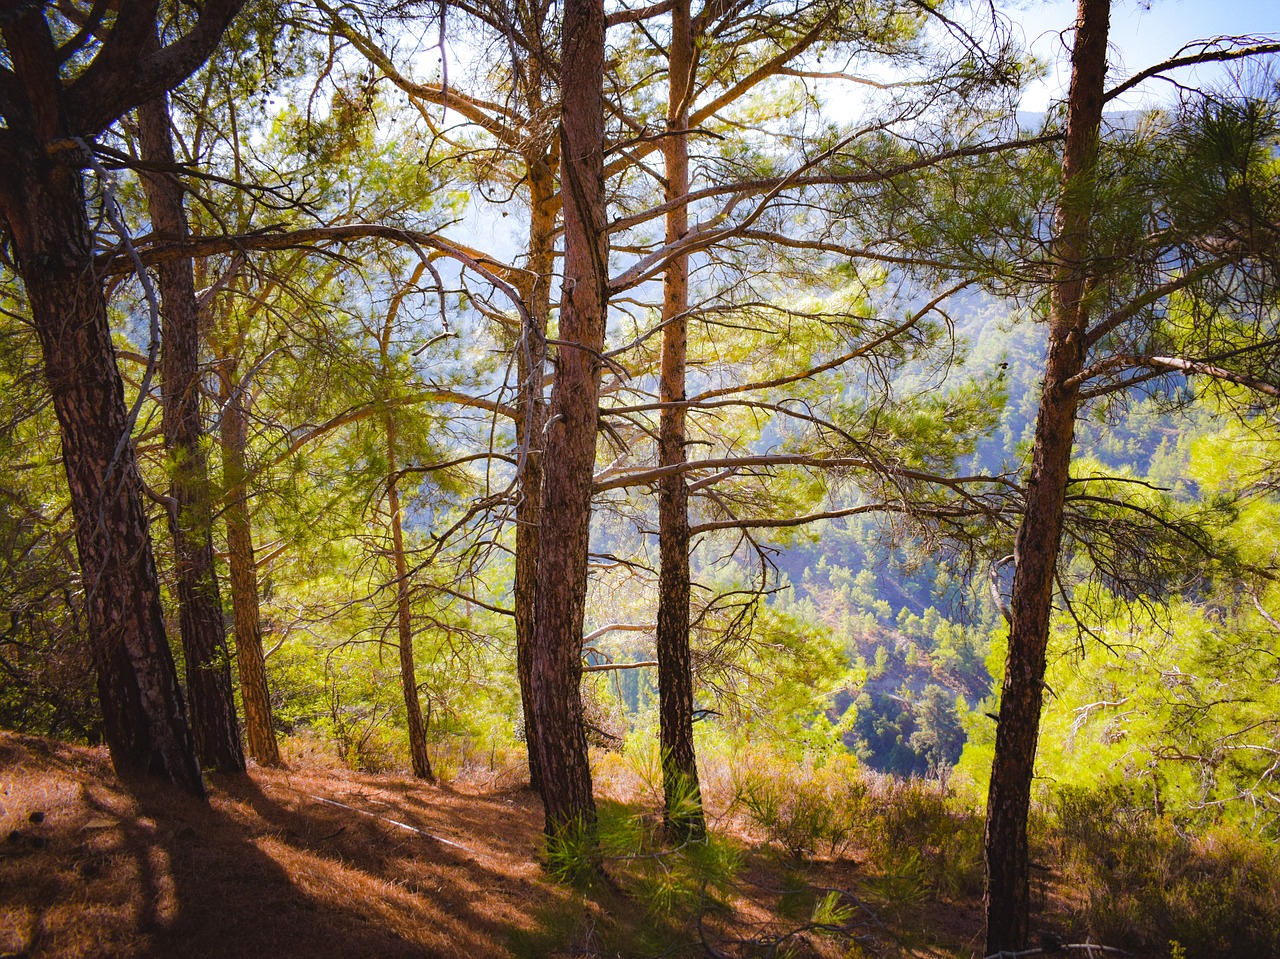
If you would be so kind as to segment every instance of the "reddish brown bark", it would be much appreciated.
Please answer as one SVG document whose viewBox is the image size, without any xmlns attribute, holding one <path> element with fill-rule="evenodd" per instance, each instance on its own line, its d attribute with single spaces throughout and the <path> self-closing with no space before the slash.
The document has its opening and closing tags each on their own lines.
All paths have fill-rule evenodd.
<svg viewBox="0 0 1280 959">
<path fill-rule="evenodd" d="M 606 318 L 607 244 L 603 182 L 603 92 L 605 19 L 601 0 L 567 0 L 563 9 L 561 64 L 561 157 L 564 236 L 564 260 L 558 346 L 545 453 L 545 477 L 533 643 L 530 656 L 532 701 L 547 835 L 557 841 L 579 830 L 593 836 L 596 818 L 586 740 L 582 724 L 581 649 L 602 354 Z"/>
<path fill-rule="evenodd" d="M 203 794 L 203 784 L 161 615 L 159 586 L 141 494 L 141 487 L 102 289 L 93 275 L 79 171 L 32 156 L 33 174 L 3 190 L 4 214 L 9 225 L 44 358 L 46 378 L 61 429 L 64 466 L 71 499 L 106 740 L 117 772 L 123 777 L 161 773 L 192 793 Z"/>
<path fill-rule="evenodd" d="M 196 749 L 202 763 L 224 772 L 244 772 L 245 762 L 240 740 L 222 606 L 214 564 L 211 494 L 200 407 L 200 325 L 192 262 L 187 257 L 164 262 L 156 267 L 162 314 L 161 360 L 162 430 L 169 459 L 171 503 L 168 520 L 174 545 L 181 637 L 186 664 L 187 690 Z M 145 174 L 142 178 L 154 234 L 184 241 L 189 234 L 181 185 L 168 176 Z M 143 159 L 166 165 L 174 163 L 167 98 L 162 96 L 138 107 L 139 137 Z"/>
<path fill-rule="evenodd" d="M 693 688 L 689 630 L 690 618 L 690 534 L 687 486 L 683 474 L 677 472 L 659 481 L 659 541 L 660 563 L 656 645 L 666 826 L 677 841 L 705 833 L 693 737 Z M 666 175 L 665 198 L 670 203 L 689 193 L 688 122 L 694 60 L 693 31 L 688 0 L 677 0 L 672 12 L 672 29 L 669 53 L 669 96 L 667 130 L 662 149 Z M 686 397 L 689 264 L 688 255 L 674 258 L 664 273 L 663 327 L 660 368 L 660 400 L 665 404 L 682 404 Z M 685 462 L 686 411 L 683 405 L 664 405 L 659 416 L 659 466 L 676 466 Z M 688 205 L 679 202 L 666 215 L 666 243 L 671 244 L 682 238 L 688 231 Z"/>
<path fill-rule="evenodd" d="M 409 737 L 411 765 L 415 776 L 429 780 L 434 780 L 426 744 L 426 725 L 418 693 L 409 591 L 408 569 L 404 546 L 395 448 L 396 434 L 394 419 L 389 413 L 384 420 L 388 462 L 387 487 L 387 505 L 391 519 L 392 543 L 396 575 L 396 600 L 398 643 L 401 683 L 406 710 L 406 725 Z"/>
<path fill-rule="evenodd" d="M 210 0 L 185 38 L 146 57 L 138 53 L 154 34 L 156 3 L 126 4 L 109 27 L 103 26 L 92 62 L 61 55 L 46 17 L 58 15 L 40 3 L 14 7 L 0 21 L 7 58 L 0 128 L 0 213 L 10 236 L 42 350 L 50 393 L 59 422 L 104 723 L 104 735 L 120 775 L 161 774 L 193 793 L 203 794 L 203 784 L 163 624 L 159 589 L 126 408 L 101 284 L 95 276 L 81 168 L 87 141 L 128 110 L 180 82 L 209 55 L 238 4 L 231 0 Z"/>
<path fill-rule="evenodd" d="M 280 766 L 282 761 L 274 729 L 262 642 L 258 584 L 248 503 L 247 422 L 243 385 L 236 382 L 229 371 L 225 371 L 221 381 L 222 401 L 220 439 L 224 487 L 223 519 L 226 525 L 229 567 L 237 661 L 249 754 L 261 765 Z"/>
<path fill-rule="evenodd" d="M 987 812 L 985 847 L 987 878 L 987 953 L 1026 949 L 1030 930 L 1029 867 L 1027 824 L 1042 702 L 1049 624 L 1079 392 L 1069 381 L 1084 367 L 1087 318 L 1088 236 L 1105 80 L 1110 0 L 1079 0 L 1060 195 L 1053 239 L 1054 272 L 1050 311 L 1049 350 L 1037 422 L 1025 510 L 1015 541 L 1015 572 L 1011 602 L 1011 625 Z"/>
<path fill-rule="evenodd" d="M 522 280 L 520 292 L 532 323 L 518 347 L 517 370 L 519 381 L 516 408 L 517 442 L 527 450 L 520 488 L 520 499 L 516 512 L 516 561 L 514 595 L 518 675 L 525 725 L 531 787 L 541 789 L 531 687 L 531 654 L 534 633 L 536 588 L 542 508 L 543 466 L 542 438 L 546 420 L 543 380 L 547 323 L 550 312 L 550 284 L 554 263 L 556 212 L 559 202 L 555 184 L 555 153 L 548 156 L 533 156 L 526 158 L 531 210 L 527 268 L 528 280 Z"/>
</svg>

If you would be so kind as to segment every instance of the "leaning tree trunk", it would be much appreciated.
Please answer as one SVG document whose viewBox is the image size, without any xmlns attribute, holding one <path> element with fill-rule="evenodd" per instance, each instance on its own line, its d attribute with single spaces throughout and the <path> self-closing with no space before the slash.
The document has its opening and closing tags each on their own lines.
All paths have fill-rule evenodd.
<svg viewBox="0 0 1280 959">
<path fill-rule="evenodd" d="M 543 387 L 547 324 L 550 311 L 550 284 L 554 261 L 557 196 L 555 185 L 555 153 L 526 157 L 530 196 L 531 213 L 526 280 L 521 280 L 520 291 L 532 324 L 517 347 L 517 373 L 519 381 L 516 408 L 516 440 L 526 452 L 516 516 L 516 560 L 514 595 L 518 676 L 525 727 L 531 788 L 541 789 L 531 688 L 531 653 L 534 632 L 536 588 L 542 507 L 543 469 L 542 438 L 547 416 Z"/>
<path fill-rule="evenodd" d="M 191 793 L 203 795 L 204 787 L 163 622 L 158 582 L 136 460 L 103 290 L 96 276 L 82 177 L 75 164 L 51 154 L 35 136 L 20 144 L 22 177 L 0 169 L 0 203 L 41 345 L 47 382 L 61 431 L 64 468 L 68 481 L 106 739 L 116 771 L 123 777 L 163 774 Z"/>
<path fill-rule="evenodd" d="M 607 295 L 607 243 L 603 181 L 603 84 L 605 19 L 601 0 L 566 0 L 563 10 L 561 88 L 564 92 L 560 133 L 564 237 L 564 271 L 560 309 L 559 343 L 544 458 L 545 476 L 533 642 L 530 654 L 532 701 L 547 834 L 556 843 L 578 832 L 593 838 L 596 818 L 581 702 L 581 642 L 586 590 L 592 490 Z"/>
<path fill-rule="evenodd" d="M 240 741 L 223 613 L 214 564 L 210 483 L 200 410 L 199 317 L 191 259 L 179 258 L 156 266 L 162 313 L 161 364 L 162 428 L 171 473 L 169 521 L 174 547 L 180 621 L 192 725 L 197 751 L 202 763 L 224 772 L 244 772 L 245 762 Z M 184 241 L 189 234 L 180 183 L 168 176 L 153 173 L 142 177 L 154 233 L 159 237 Z M 164 95 L 137 108 L 139 136 L 143 160 L 172 167 L 174 163 L 167 99 Z"/>
<path fill-rule="evenodd" d="M 262 641 L 257 575 L 248 502 L 248 471 L 246 457 L 248 421 L 244 400 L 245 384 L 236 382 L 230 371 L 224 371 L 221 380 L 221 418 L 220 441 L 225 494 L 223 516 L 226 527 L 236 653 L 249 754 L 262 766 L 280 766 L 282 761 L 274 729 Z"/>
<path fill-rule="evenodd" d="M 658 666 L 659 708 L 666 825 L 675 840 L 682 841 L 705 834 L 693 737 L 693 688 L 689 633 L 690 615 L 690 536 L 687 483 L 678 471 L 659 482 L 659 536 L 660 564 L 656 648 Z M 665 269 L 660 378 L 659 466 L 676 466 L 685 462 L 687 338 L 689 257 L 675 256 Z M 663 142 L 667 201 L 676 203 L 666 215 L 666 244 L 677 243 L 688 231 L 687 195 L 689 190 L 688 127 L 694 56 L 689 0 L 677 0 L 672 12 L 672 28 L 669 55 L 669 99 L 666 137 Z"/>
<path fill-rule="evenodd" d="M 1029 870 L 1027 823 L 1042 702 L 1049 624 L 1079 392 L 1070 382 L 1083 369 L 1085 352 L 1088 233 L 1105 84 L 1109 0 L 1079 0 L 1060 195 L 1052 251 L 1054 265 L 1048 355 L 1034 443 L 1025 510 L 1015 541 L 1016 566 L 1011 601 L 1011 627 L 987 811 L 985 850 L 987 874 L 987 954 L 1026 949 L 1030 929 Z"/>
</svg>

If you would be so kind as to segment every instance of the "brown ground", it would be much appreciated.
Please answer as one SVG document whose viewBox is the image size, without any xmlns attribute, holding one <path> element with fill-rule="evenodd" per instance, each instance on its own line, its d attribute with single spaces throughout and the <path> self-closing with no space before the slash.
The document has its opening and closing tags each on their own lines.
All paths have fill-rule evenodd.
<svg viewBox="0 0 1280 959">
<path fill-rule="evenodd" d="M 247 778 L 212 777 L 207 805 L 157 785 L 125 790 L 113 776 L 105 752 L 0 731 L 0 888 L 0 957 L 203 957 L 263 959 L 346 957 L 458 957 L 646 954 L 641 942 L 658 921 L 607 880 L 587 896 L 548 881 L 536 859 L 541 804 L 526 788 L 470 794 L 401 777 L 366 775 L 296 760 L 290 770 L 253 769 Z M 724 955 L 765 954 L 763 939 L 803 922 L 807 905 L 783 902 L 787 868 L 764 852 L 750 855 L 730 911 L 711 914 L 702 931 Z M 982 920 L 975 902 L 917 909 L 892 917 L 917 956 L 969 956 Z M 816 865 L 806 881 L 849 889 L 856 885 L 859 866 L 850 860 Z M 808 931 L 791 942 L 799 956 L 843 955 L 847 946 Z M 870 924 L 874 955 L 902 954 L 892 935 Z M 679 955 L 709 955 L 691 926 Z M 930 940 L 949 943 L 947 951 L 927 948 L 916 934 L 927 922 Z"/>
</svg>

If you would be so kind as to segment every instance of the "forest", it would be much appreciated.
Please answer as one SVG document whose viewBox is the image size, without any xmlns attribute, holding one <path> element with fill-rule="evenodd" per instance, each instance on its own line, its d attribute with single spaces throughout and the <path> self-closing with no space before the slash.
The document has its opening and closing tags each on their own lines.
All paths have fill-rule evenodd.
<svg viewBox="0 0 1280 959">
<path fill-rule="evenodd" d="M 0 18 L 0 724 L 0 955 L 167 955 L 161 945 L 60 944 L 43 903 L 90 896 L 33 884 L 45 813 L 12 797 L 55 794 L 79 775 L 82 815 L 218 816 L 319 771 L 411 798 L 423 819 L 380 819 L 435 841 L 485 803 L 512 802 L 535 828 L 520 847 L 558 916 L 508 939 L 371 952 L 330 939 L 308 955 L 1051 956 L 1280 956 L 1280 36 L 1206 36 L 1136 69 L 1117 54 L 1111 0 L 1080 0 L 1050 59 L 1029 44 L 1016 4 L 946 0 L 3 0 Z M 779 884 L 766 931 L 742 932 L 749 885 L 763 870 Z M 1068 81 L 1044 111 L 1024 110 L 1026 91 L 1058 69 Z M 954 907 L 956 932 L 933 929 L 925 913 Z"/>
</svg>

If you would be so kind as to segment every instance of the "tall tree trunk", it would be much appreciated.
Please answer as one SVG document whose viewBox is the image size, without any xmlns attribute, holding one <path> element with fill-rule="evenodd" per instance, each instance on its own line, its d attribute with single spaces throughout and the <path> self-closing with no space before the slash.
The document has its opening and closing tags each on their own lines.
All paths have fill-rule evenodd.
<svg viewBox="0 0 1280 959">
<path fill-rule="evenodd" d="M 547 835 L 555 842 L 577 833 L 594 837 L 596 817 L 585 733 L 582 724 L 581 651 L 602 356 L 607 304 L 607 255 L 603 171 L 603 86 L 605 19 L 601 0 L 566 0 L 563 9 L 561 61 L 561 170 L 565 248 L 557 357 L 544 459 L 545 476 L 531 665 L 531 688 Z"/>
<path fill-rule="evenodd" d="M 248 503 L 247 432 L 247 414 L 244 402 L 244 384 L 237 383 L 231 371 L 224 371 L 220 381 L 222 406 L 220 440 L 225 496 L 223 515 L 226 526 L 236 651 L 249 754 L 262 766 L 280 766 L 282 761 L 273 725 L 262 640 L 257 576 Z"/>
<path fill-rule="evenodd" d="M 115 769 L 122 777 L 163 774 L 189 792 L 203 796 L 204 786 L 163 622 L 158 581 L 126 406 L 102 288 L 95 274 L 82 177 L 76 166 L 44 150 L 44 137 L 17 138 L 20 131 L 10 129 L 9 147 L 19 155 L 13 169 L 0 169 L 0 207 L 12 241 L 43 354 L 47 382 L 61 430 L 63 460 L 69 488 L 106 739 Z M 12 23 L 6 27 L 6 38 L 20 26 Z"/>
<path fill-rule="evenodd" d="M 1069 382 L 1084 367 L 1087 318 L 1088 237 L 1105 81 L 1110 0 L 1079 0 L 1060 194 L 1052 249 L 1054 271 L 1050 310 L 1049 351 L 1037 422 L 1025 512 L 1015 540 L 1016 567 L 1011 602 L 1011 627 L 987 811 L 985 850 L 987 877 L 987 954 L 1027 948 L 1030 919 L 1027 823 L 1041 710 L 1050 614 L 1078 402 L 1078 389 Z"/>
<path fill-rule="evenodd" d="M 660 571 L 656 642 L 666 826 L 674 838 L 681 841 L 705 834 L 693 737 L 693 687 L 689 632 L 690 614 L 690 536 L 687 483 L 678 472 L 659 482 L 659 527 Z M 694 62 L 694 49 L 689 0 L 677 0 L 672 12 L 672 28 L 669 52 L 669 100 L 666 137 L 663 142 L 667 202 L 679 201 L 689 191 L 688 124 Z M 664 404 L 682 404 L 686 397 L 688 285 L 689 259 L 683 255 L 672 260 L 665 271 L 659 400 Z M 684 405 L 663 405 L 659 416 L 659 465 L 674 466 L 685 462 L 686 412 Z M 687 201 L 673 206 L 666 216 L 665 240 L 669 245 L 688 233 Z"/>
<path fill-rule="evenodd" d="M 409 593 L 408 570 L 404 548 L 395 451 L 395 432 L 393 420 L 389 415 L 386 419 L 386 432 L 388 451 L 388 479 L 387 484 L 388 508 L 390 512 L 397 583 L 396 596 L 401 683 L 406 707 L 406 719 L 409 736 L 411 762 L 414 775 L 427 780 L 434 780 L 426 745 L 426 727 L 417 686 Z"/>
<path fill-rule="evenodd" d="M 527 270 L 529 278 L 521 283 L 520 291 L 533 326 L 524 332 L 524 344 L 518 345 L 517 372 L 519 380 L 516 409 L 517 442 L 527 450 L 516 515 L 516 561 L 514 595 L 518 676 L 524 717 L 531 787 L 541 790 L 532 694 L 531 652 L 534 632 L 536 588 L 542 508 L 543 466 L 542 446 L 546 415 L 543 385 L 547 323 L 550 312 L 550 282 L 553 269 L 557 198 L 555 183 L 555 153 L 545 156 L 534 155 L 526 159 L 531 209 Z"/>
<path fill-rule="evenodd" d="M 88 142 L 131 109 L 182 82 L 211 55 L 240 0 L 208 0 L 182 37 L 163 51 L 138 56 L 154 33 L 155 4 L 124 4 L 118 17 L 98 19 L 91 30 L 95 41 L 71 56 L 46 19 L 47 4 L 6 4 L 0 22 L 6 65 L 0 108 L 0 210 L 40 340 L 50 393 L 59 423 L 104 721 L 104 734 L 118 773 L 162 773 L 193 794 L 204 795 L 204 784 L 164 628 L 158 583 L 138 470 L 107 313 L 106 299 L 97 272 L 81 167 L 90 162 Z"/>
<path fill-rule="evenodd" d="M 387 453 L 387 505 L 390 515 L 396 582 L 396 603 L 400 673 L 413 774 L 421 779 L 434 780 L 426 743 L 426 726 L 419 696 L 415 664 L 407 563 L 404 546 L 400 500 L 398 489 L 398 469 L 396 453 L 396 425 L 392 414 L 388 410 L 383 420 Z M 391 333 L 389 323 L 381 345 L 383 373 L 387 372 L 387 349 Z"/>
<path fill-rule="evenodd" d="M 182 644 L 184 651 L 192 729 L 201 762 L 224 772 L 244 772 L 245 762 L 240 740 L 222 606 L 214 564 L 210 484 L 200 411 L 199 314 L 191 259 L 181 258 L 157 265 L 162 314 L 161 363 L 162 428 L 171 473 L 169 523 L 174 545 Z M 154 174 L 142 176 L 153 228 L 157 235 L 179 240 L 189 236 L 181 185 L 168 176 Z M 143 160 L 171 166 L 174 162 L 167 97 L 162 96 L 138 107 L 138 130 Z"/>
</svg>

